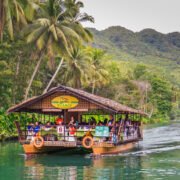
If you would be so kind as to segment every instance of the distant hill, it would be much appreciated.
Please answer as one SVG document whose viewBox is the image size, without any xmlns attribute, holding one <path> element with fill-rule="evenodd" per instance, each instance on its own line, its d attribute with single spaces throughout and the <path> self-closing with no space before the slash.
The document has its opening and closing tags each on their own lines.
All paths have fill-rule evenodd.
<svg viewBox="0 0 180 180">
<path fill-rule="evenodd" d="M 92 45 L 95 47 L 103 49 L 113 56 L 117 60 L 140 62 L 154 66 L 163 68 L 166 72 L 167 76 L 171 74 L 171 80 L 180 85 L 180 32 L 175 32 L 167 34 L 163 34 L 152 29 L 145 29 L 139 32 L 134 32 L 123 27 L 119 26 L 113 26 L 101 31 L 99 31 L 93 28 L 88 29 L 93 33 L 94 37 L 94 41 Z"/>
<path fill-rule="evenodd" d="M 125 28 L 118 26 L 113 26 L 101 31 L 95 30 L 97 29 L 90 28 L 90 30 L 94 35 L 94 44 L 92 44 L 96 47 L 99 47 L 106 50 L 110 53 L 112 53 L 117 57 L 121 57 L 121 53 L 126 53 L 131 55 L 135 57 L 149 56 L 156 56 L 160 58 L 166 58 L 176 62 L 178 64 L 180 64 L 180 34 L 179 32 L 175 32 L 167 34 L 163 34 L 152 29 L 145 29 L 139 32 L 134 32 Z"/>
</svg>

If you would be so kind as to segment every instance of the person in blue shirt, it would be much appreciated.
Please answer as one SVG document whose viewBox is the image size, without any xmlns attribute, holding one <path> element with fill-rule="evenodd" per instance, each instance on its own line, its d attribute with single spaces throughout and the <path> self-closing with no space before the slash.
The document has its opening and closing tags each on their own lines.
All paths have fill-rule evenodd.
<svg viewBox="0 0 180 180">
<path fill-rule="evenodd" d="M 34 130 L 34 124 L 32 122 L 28 124 L 27 129 L 27 140 L 31 140 L 34 134 L 33 128 Z"/>
<path fill-rule="evenodd" d="M 34 130 L 33 128 L 33 132 L 35 133 L 35 135 L 40 131 L 40 127 L 39 122 L 36 122 L 35 125 Z"/>
<path fill-rule="evenodd" d="M 33 126 L 34 126 L 32 122 L 28 124 L 27 129 L 29 131 L 33 131 Z"/>
</svg>

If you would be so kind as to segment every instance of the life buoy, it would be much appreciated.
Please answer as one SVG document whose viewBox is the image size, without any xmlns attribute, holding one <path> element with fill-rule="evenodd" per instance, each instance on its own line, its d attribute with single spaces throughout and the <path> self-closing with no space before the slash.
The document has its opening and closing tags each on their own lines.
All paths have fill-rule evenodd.
<svg viewBox="0 0 180 180">
<path fill-rule="evenodd" d="M 92 147 L 94 143 L 93 138 L 90 136 L 85 136 L 82 141 L 83 148 L 84 147 L 88 149 L 92 148 Z"/>
<path fill-rule="evenodd" d="M 44 141 L 43 137 L 39 136 L 38 136 L 34 138 L 34 142 L 33 143 L 36 148 L 40 148 L 44 145 Z"/>
</svg>

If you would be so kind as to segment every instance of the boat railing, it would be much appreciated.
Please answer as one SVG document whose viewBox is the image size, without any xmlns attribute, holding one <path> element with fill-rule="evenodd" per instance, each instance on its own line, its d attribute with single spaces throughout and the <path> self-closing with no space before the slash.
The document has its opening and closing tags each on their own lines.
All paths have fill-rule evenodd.
<svg viewBox="0 0 180 180">
<path fill-rule="evenodd" d="M 119 143 L 123 143 L 123 142 L 136 140 L 141 138 L 142 137 L 140 133 L 139 127 L 130 126 L 128 127 L 120 126 L 116 127 L 102 126 L 80 125 L 79 124 L 76 128 L 68 125 L 53 125 L 49 126 L 40 126 L 40 127 L 39 131 L 35 132 L 32 130 L 28 130 L 26 127 L 25 131 L 21 130 L 21 137 L 20 139 L 26 140 L 27 143 L 32 141 L 36 136 L 42 136 L 45 142 L 46 141 L 58 141 L 75 142 L 81 146 L 82 140 L 85 136 L 92 136 L 95 142 L 111 142 L 115 144 Z"/>
</svg>

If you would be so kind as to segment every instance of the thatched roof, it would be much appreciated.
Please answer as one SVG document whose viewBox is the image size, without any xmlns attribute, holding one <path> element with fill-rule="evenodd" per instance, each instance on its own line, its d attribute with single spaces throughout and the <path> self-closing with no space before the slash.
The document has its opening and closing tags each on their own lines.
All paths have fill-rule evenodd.
<svg viewBox="0 0 180 180">
<path fill-rule="evenodd" d="M 89 102 L 97 105 L 103 109 L 110 111 L 114 113 L 122 113 L 137 114 L 146 115 L 145 113 L 139 110 L 134 109 L 116 102 L 107 98 L 101 97 L 87 92 L 79 89 L 75 89 L 73 88 L 60 85 L 60 86 L 57 87 L 52 89 L 46 93 L 42 95 L 35 97 L 32 98 L 22 102 L 19 104 L 12 107 L 8 110 L 8 113 L 15 112 L 21 112 L 24 108 L 28 108 L 28 106 L 29 106 L 36 103 L 44 98 L 45 98 L 53 94 L 58 92 L 62 92 L 69 93 L 73 95 L 83 99 Z"/>
</svg>

